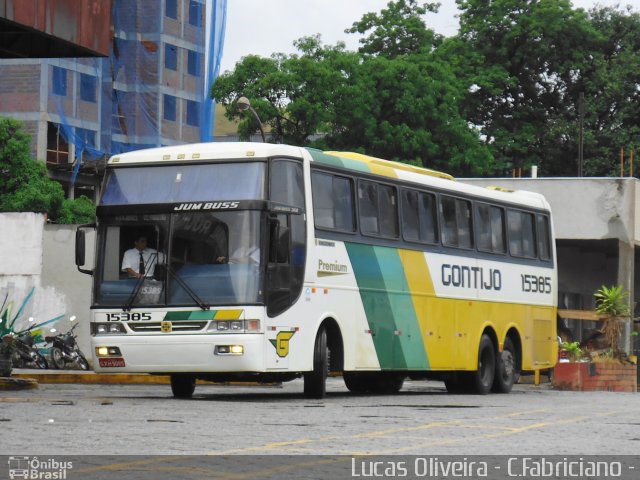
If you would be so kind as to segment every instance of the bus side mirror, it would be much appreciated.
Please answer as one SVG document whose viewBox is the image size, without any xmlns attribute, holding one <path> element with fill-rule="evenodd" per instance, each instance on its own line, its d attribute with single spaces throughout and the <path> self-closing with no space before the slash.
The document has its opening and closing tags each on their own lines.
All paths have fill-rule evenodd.
<svg viewBox="0 0 640 480">
<path fill-rule="evenodd" d="M 85 265 L 85 252 L 86 236 L 84 230 L 76 230 L 75 251 L 75 262 L 78 267 Z"/>
<path fill-rule="evenodd" d="M 93 270 L 89 270 L 81 268 L 85 263 L 86 241 L 86 236 L 84 228 L 95 228 L 95 224 L 91 224 L 89 225 L 80 225 L 76 231 L 75 248 L 75 262 L 78 269 L 81 273 L 84 273 L 89 275 L 93 275 Z"/>
<path fill-rule="evenodd" d="M 269 250 L 268 263 L 277 263 L 277 254 L 279 246 L 280 230 L 280 222 L 277 218 L 269 218 Z"/>
</svg>

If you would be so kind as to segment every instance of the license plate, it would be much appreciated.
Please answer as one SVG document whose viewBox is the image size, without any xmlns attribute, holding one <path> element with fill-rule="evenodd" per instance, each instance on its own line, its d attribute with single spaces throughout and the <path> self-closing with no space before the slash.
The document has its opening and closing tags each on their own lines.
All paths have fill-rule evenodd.
<svg viewBox="0 0 640 480">
<path fill-rule="evenodd" d="M 99 363 L 100 367 L 125 367 L 125 363 L 124 358 L 99 358 Z"/>
</svg>

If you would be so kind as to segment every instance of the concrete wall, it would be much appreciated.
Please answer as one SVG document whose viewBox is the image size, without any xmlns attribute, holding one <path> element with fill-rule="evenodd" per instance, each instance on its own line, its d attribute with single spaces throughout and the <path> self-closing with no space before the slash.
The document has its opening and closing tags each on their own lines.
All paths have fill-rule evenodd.
<svg viewBox="0 0 640 480">
<path fill-rule="evenodd" d="M 43 328 L 43 333 L 48 333 L 50 327 L 54 327 L 60 331 L 65 331 L 70 327 L 69 320 L 70 316 L 75 315 L 81 324 L 77 329 L 81 349 L 89 356 L 89 331 L 90 277 L 77 272 L 74 260 L 75 243 L 74 238 L 75 226 L 46 224 L 44 215 L 33 213 L 0 213 L 0 306 L 0 314 L 7 313 L 10 319 L 16 318 L 14 329 L 18 330 L 28 327 L 30 316 L 38 323 L 54 321 Z M 90 236 L 88 258 L 93 259 L 93 236 Z"/>
<path fill-rule="evenodd" d="M 90 357 L 89 343 L 90 337 L 89 331 L 91 292 L 91 276 L 79 272 L 75 264 L 75 237 L 76 225 L 58 225 L 48 224 L 44 226 L 43 241 L 42 285 L 53 286 L 64 295 L 64 302 L 67 319 L 74 314 L 81 325 L 77 328 L 79 345 L 87 357 Z M 87 231 L 87 247 L 86 258 L 92 262 L 94 257 L 94 247 L 95 237 L 92 231 Z M 65 322 L 60 322 L 58 326 L 62 326 Z M 63 329 L 69 328 L 66 324 Z"/>
</svg>

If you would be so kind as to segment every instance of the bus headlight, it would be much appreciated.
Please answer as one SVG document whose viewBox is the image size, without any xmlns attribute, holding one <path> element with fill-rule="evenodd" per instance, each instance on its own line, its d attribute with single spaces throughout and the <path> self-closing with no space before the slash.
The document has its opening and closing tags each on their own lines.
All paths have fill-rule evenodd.
<svg viewBox="0 0 640 480">
<path fill-rule="evenodd" d="M 252 332 L 260 332 L 260 320 L 251 319 L 253 320 L 237 320 L 227 321 L 229 320 L 220 321 L 212 320 L 207 329 L 208 332 L 231 332 L 235 333 Z"/>
<path fill-rule="evenodd" d="M 124 325 L 120 322 L 116 322 L 100 323 L 95 322 L 91 324 L 91 334 L 95 336 L 96 335 L 126 334 L 126 329 Z"/>
<path fill-rule="evenodd" d="M 243 355 L 244 351 L 244 347 L 241 345 L 216 345 L 214 352 L 217 355 Z"/>
<path fill-rule="evenodd" d="M 116 356 L 120 357 L 121 356 L 121 352 L 119 348 L 120 347 L 104 346 L 99 346 L 101 347 L 96 347 L 95 351 L 97 356 L 100 357 Z"/>
</svg>

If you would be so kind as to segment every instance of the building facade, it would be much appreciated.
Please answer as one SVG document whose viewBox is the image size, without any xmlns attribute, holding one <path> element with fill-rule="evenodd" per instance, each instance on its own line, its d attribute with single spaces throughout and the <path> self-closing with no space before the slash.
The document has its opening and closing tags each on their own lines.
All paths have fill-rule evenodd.
<svg viewBox="0 0 640 480">
<path fill-rule="evenodd" d="M 204 129 L 210 128 L 211 122 L 204 119 L 205 85 L 206 0 L 113 0 L 111 12 L 111 41 L 109 58 L 0 59 L 0 114 L 21 120 L 32 137 L 32 151 L 35 158 L 46 162 L 51 177 L 61 182 L 71 198 L 85 195 L 95 200 L 105 159 L 110 155 L 134 149 L 200 141 Z"/>
</svg>

